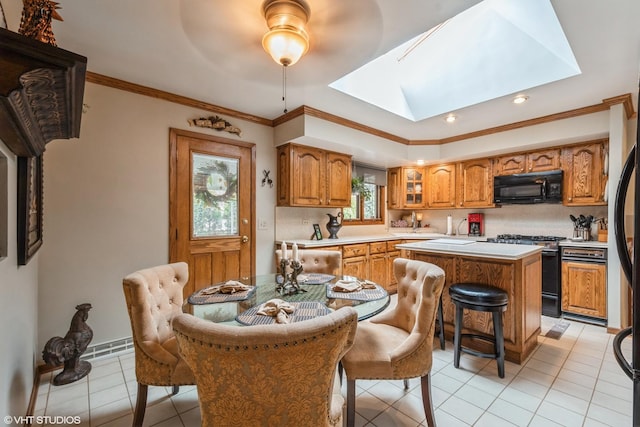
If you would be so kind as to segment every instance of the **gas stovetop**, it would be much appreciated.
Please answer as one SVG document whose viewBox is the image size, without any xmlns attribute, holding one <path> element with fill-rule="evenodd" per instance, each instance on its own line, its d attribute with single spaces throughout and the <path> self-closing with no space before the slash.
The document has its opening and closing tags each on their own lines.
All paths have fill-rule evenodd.
<svg viewBox="0 0 640 427">
<path fill-rule="evenodd" d="M 537 236 L 513 234 L 500 234 L 495 238 L 488 238 L 487 241 L 489 242 L 502 243 L 536 245 L 543 246 L 546 248 L 554 249 L 558 247 L 558 242 L 566 239 L 566 237 L 552 236 Z"/>
</svg>

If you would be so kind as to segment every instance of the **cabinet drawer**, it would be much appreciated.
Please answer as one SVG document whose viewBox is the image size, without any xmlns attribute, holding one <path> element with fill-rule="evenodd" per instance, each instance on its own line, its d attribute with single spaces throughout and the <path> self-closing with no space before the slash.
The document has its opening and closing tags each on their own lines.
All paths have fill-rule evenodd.
<svg viewBox="0 0 640 427">
<path fill-rule="evenodd" d="M 369 250 L 370 254 L 385 253 L 387 249 L 386 241 L 383 241 L 379 242 L 374 242 L 370 243 Z"/>
<path fill-rule="evenodd" d="M 343 247 L 343 258 L 347 258 L 359 256 L 366 256 L 368 253 L 368 243 L 363 243 L 359 244 L 345 245 Z"/>
<path fill-rule="evenodd" d="M 387 241 L 386 244 L 386 250 L 389 251 L 394 251 L 398 250 L 394 247 L 397 245 L 402 243 L 402 241 L 400 240 L 395 240 L 391 241 Z"/>
</svg>

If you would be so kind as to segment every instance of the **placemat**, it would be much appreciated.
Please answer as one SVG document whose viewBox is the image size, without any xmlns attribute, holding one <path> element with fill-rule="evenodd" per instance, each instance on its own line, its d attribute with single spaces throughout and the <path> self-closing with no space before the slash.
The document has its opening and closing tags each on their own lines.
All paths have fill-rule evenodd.
<svg viewBox="0 0 640 427">
<path fill-rule="evenodd" d="M 312 285 L 324 284 L 334 279 L 335 277 L 334 275 L 319 273 L 304 273 L 299 276 L 304 276 L 305 280 L 300 280 L 300 277 L 299 277 L 298 282 L 299 284 Z M 277 283 L 282 283 L 282 275 L 278 274 L 276 277 Z"/>
<path fill-rule="evenodd" d="M 220 284 L 215 284 L 210 287 L 199 290 L 189 296 L 188 301 L 190 304 L 197 305 L 207 304 L 245 300 L 252 296 L 256 289 L 254 286 L 247 290 L 230 294 L 218 293 L 207 295 L 202 292 Z"/>
<path fill-rule="evenodd" d="M 388 294 L 386 290 L 380 286 L 376 284 L 374 289 L 363 289 L 358 291 L 350 292 L 333 292 L 333 284 L 326 284 L 326 294 L 327 298 L 332 299 L 344 299 L 364 301 L 371 301 L 380 299 L 385 298 Z"/>
<path fill-rule="evenodd" d="M 315 301 L 317 302 L 289 302 L 295 309 L 293 313 L 289 315 L 289 322 L 292 323 L 313 319 L 314 318 L 328 314 L 332 311 L 322 303 Z M 261 303 L 236 316 L 236 321 L 246 325 L 267 325 L 276 323 L 275 318 L 271 316 L 259 315 L 257 313 L 261 306 Z"/>
</svg>

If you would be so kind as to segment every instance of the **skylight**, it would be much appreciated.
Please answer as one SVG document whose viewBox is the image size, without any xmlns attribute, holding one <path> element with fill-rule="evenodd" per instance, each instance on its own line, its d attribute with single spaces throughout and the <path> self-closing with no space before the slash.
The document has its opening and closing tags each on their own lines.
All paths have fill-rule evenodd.
<svg viewBox="0 0 640 427">
<path fill-rule="evenodd" d="M 329 85 L 335 89 L 413 121 L 418 121 L 460 109 L 472 105 L 580 74 L 580 69 L 549 0 L 485 0 L 480 3 L 384 54 Z"/>
</svg>

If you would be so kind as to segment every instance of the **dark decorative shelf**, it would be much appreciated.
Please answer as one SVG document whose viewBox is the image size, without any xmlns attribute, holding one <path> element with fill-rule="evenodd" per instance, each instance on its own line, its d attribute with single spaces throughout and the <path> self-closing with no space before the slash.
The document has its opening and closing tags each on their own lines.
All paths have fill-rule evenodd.
<svg viewBox="0 0 640 427">
<path fill-rule="evenodd" d="M 55 139 L 79 138 L 86 70 L 87 58 L 5 29 L 0 28 L 0 139 L 18 156 L 31 157 L 40 155 L 45 149 L 45 144 Z"/>
</svg>

